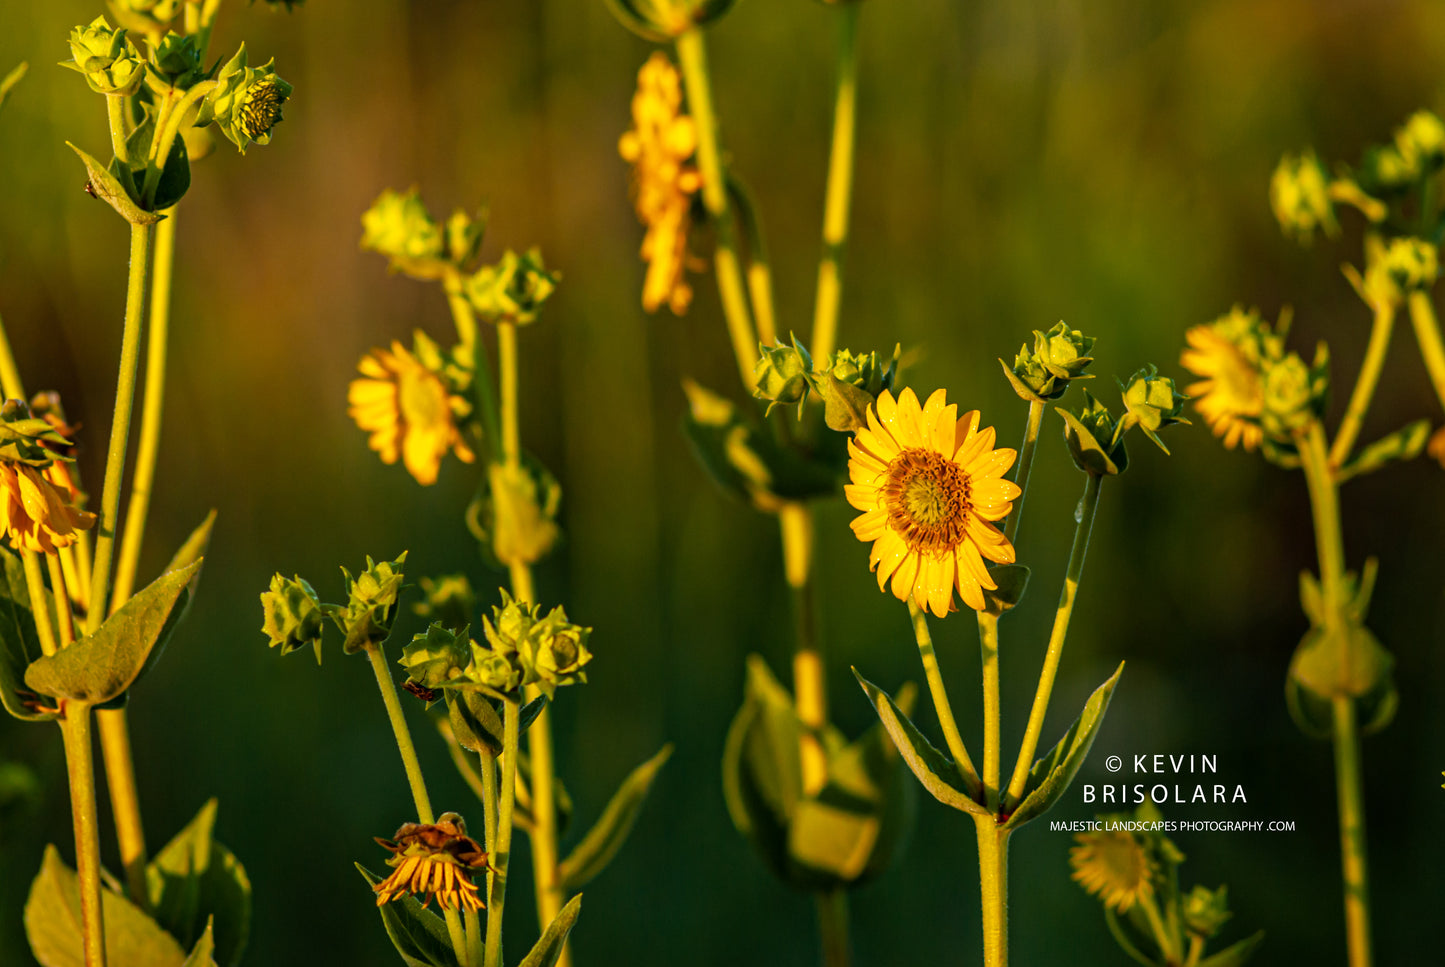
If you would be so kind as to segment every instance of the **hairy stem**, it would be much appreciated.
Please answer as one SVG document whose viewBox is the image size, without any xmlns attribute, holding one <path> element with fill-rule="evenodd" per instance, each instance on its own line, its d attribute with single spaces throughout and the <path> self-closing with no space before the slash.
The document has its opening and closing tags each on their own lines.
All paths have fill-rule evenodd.
<svg viewBox="0 0 1445 967">
<path fill-rule="evenodd" d="M 97 806 L 90 727 L 90 705 L 68 701 L 62 726 L 70 790 L 82 916 L 83 945 L 86 967 L 105 967 L 106 960 L 100 870 Z"/>
<path fill-rule="evenodd" d="M 984 958 L 985 967 L 1008 967 L 1008 859 L 1007 850 L 1010 833 L 999 828 L 992 816 L 974 816 L 979 856 Z"/>
<path fill-rule="evenodd" d="M 484 967 L 501 967 L 503 960 L 503 938 L 502 927 L 512 835 L 519 740 L 520 707 L 516 699 L 506 699 L 504 703 L 504 737 L 502 758 L 503 768 L 501 795 L 498 813 L 498 824 L 495 847 L 489 858 L 493 873 L 489 894 Z"/>
</svg>

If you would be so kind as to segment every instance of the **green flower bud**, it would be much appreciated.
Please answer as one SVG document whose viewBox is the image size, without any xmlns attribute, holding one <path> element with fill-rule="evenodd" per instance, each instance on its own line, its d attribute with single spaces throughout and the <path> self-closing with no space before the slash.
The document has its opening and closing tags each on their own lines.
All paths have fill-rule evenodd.
<svg viewBox="0 0 1445 967">
<path fill-rule="evenodd" d="M 217 87 L 206 96 L 199 123 L 203 124 L 214 120 L 223 132 L 243 154 L 251 143 L 270 144 L 272 128 L 282 120 L 282 107 L 293 91 L 293 87 L 275 73 L 270 61 L 258 68 L 247 67 L 247 55 L 244 42 L 235 56 L 222 67 L 216 78 Z"/>
<path fill-rule="evenodd" d="M 1157 430 L 1167 426 L 1189 422 L 1180 416 L 1184 403 L 1189 398 L 1177 392 L 1173 379 L 1158 376 L 1156 368 L 1151 363 L 1134 374 L 1127 385 L 1120 383 L 1126 411 L 1122 421 L 1123 431 L 1138 425 L 1150 440 L 1168 454 L 1168 449 L 1157 436 Z"/>
<path fill-rule="evenodd" d="M 501 592 L 502 606 L 493 606 L 491 618 L 483 617 L 484 634 L 491 650 L 504 655 L 518 655 L 522 652 L 524 642 L 536 621 L 538 609 L 517 601 L 504 588 Z"/>
<path fill-rule="evenodd" d="M 760 347 L 760 356 L 754 368 L 755 389 L 753 394 L 756 398 L 770 401 L 768 412 L 776 405 L 788 405 L 800 403 L 806 399 L 810 387 L 809 380 L 813 367 L 811 357 L 794 336 L 791 346 Z"/>
<path fill-rule="evenodd" d="M 472 623 L 477 601 L 475 593 L 467 577 L 461 574 L 421 578 L 419 585 L 426 599 L 413 605 L 412 612 L 423 618 L 440 623 L 448 627 L 468 626 Z"/>
<path fill-rule="evenodd" d="M 415 635 L 410 643 L 404 647 L 398 663 L 407 669 L 407 680 L 428 691 L 438 689 L 448 682 L 463 675 L 472 659 L 468 627 L 463 626 L 457 631 L 448 630 L 438 623 L 432 623 L 425 634 Z"/>
<path fill-rule="evenodd" d="M 185 90 L 201 79 L 204 73 L 200 50 L 194 37 L 168 32 L 160 42 L 152 46 L 150 54 L 150 71 L 147 76 L 148 81 L 158 93 L 169 87 Z"/>
<path fill-rule="evenodd" d="M 1328 389 L 1328 352 L 1322 342 L 1318 347 L 1313 365 L 1307 365 L 1297 353 L 1291 352 L 1281 359 L 1267 362 L 1263 371 L 1264 385 L 1264 400 L 1261 424 L 1266 434 L 1276 442 L 1288 444 L 1301 431 L 1322 414 Z"/>
<path fill-rule="evenodd" d="M 421 199 L 417 188 L 413 187 L 403 194 L 390 189 L 385 190 L 362 216 L 363 234 L 360 247 L 384 255 L 390 262 L 390 268 L 420 279 L 439 279 L 445 272 L 445 244 L 441 228 L 433 221 Z"/>
<path fill-rule="evenodd" d="M 570 623 L 563 608 L 558 606 L 540 621 L 534 623 L 526 636 L 522 659 L 529 673 L 528 678 L 536 681 L 542 691 L 550 698 L 556 687 L 585 682 L 586 676 L 582 669 L 593 657 L 586 646 L 592 630 Z"/>
<path fill-rule="evenodd" d="M 555 290 L 559 275 L 544 269 L 540 249 L 534 248 L 520 256 L 508 249 L 500 262 L 492 266 L 485 266 L 465 281 L 464 293 L 477 312 L 484 318 L 494 322 L 507 322 L 522 325 L 535 321 L 542 305 Z"/>
<path fill-rule="evenodd" d="M 1402 158 L 1422 175 L 1432 172 L 1445 164 L 1445 126 L 1435 114 L 1426 110 L 1421 110 L 1412 115 L 1403 126 L 1395 132 L 1396 148 Z"/>
<path fill-rule="evenodd" d="M 1227 887 L 1222 885 L 1216 890 L 1210 890 L 1197 884 L 1183 899 L 1182 910 L 1186 927 L 1189 932 L 1207 939 L 1212 938 L 1232 915 L 1228 908 L 1227 895 Z"/>
<path fill-rule="evenodd" d="M 1321 228 L 1329 237 L 1337 234 L 1339 229 L 1329 192 L 1330 178 L 1312 149 L 1297 156 L 1287 154 L 1281 159 L 1272 176 L 1269 190 L 1271 206 L 1283 232 L 1305 243 L 1310 241 L 1316 228 Z"/>
<path fill-rule="evenodd" d="M 76 26 L 68 38 L 73 59 L 59 65 L 84 74 L 91 89 L 102 94 L 127 96 L 135 93 L 144 79 L 144 62 L 137 48 L 128 40 L 124 29 L 113 30 L 104 17 L 100 16 L 86 26 Z"/>
<path fill-rule="evenodd" d="M 1065 393 L 1071 380 L 1089 378 L 1084 371 L 1094 359 L 1089 355 L 1096 340 L 1070 328 L 1062 320 L 1046 332 L 1034 331 L 1034 349 L 1022 346 L 1012 367 L 1000 360 L 1006 376 L 1018 396 L 1030 402 L 1046 402 L 1058 399 Z"/>
<path fill-rule="evenodd" d="M 732 6 L 735 0 L 609 0 L 608 6 L 618 21 L 625 27 L 645 39 L 661 43 L 673 40 L 694 26 L 704 26 L 719 20 Z"/>
<path fill-rule="evenodd" d="M 826 362 L 820 371 L 830 374 L 837 380 L 862 390 L 875 398 L 885 389 L 891 389 L 896 375 L 897 363 L 901 353 L 901 346 L 896 348 L 886 367 L 876 350 L 866 353 L 854 353 L 846 349 L 837 350 Z"/>
<path fill-rule="evenodd" d="M 454 265 L 463 266 L 473 261 L 479 253 L 486 228 L 486 218 L 484 213 L 480 213 L 474 218 L 458 208 L 449 218 L 445 227 L 446 249 L 448 258 Z"/>
<path fill-rule="evenodd" d="M 351 654 L 369 645 L 384 642 L 390 635 L 404 578 L 401 568 L 407 555 L 404 551 L 396 561 L 375 563 L 368 555 L 366 569 L 355 580 L 343 566 L 342 571 L 348 585 L 349 600 L 344 612 L 338 611 L 334 618 L 346 637 L 344 648 L 346 653 Z"/>
<path fill-rule="evenodd" d="M 268 636 L 270 647 L 280 646 L 283 656 L 307 644 L 312 644 L 320 663 L 324 611 L 312 587 L 302 578 L 287 579 L 278 573 L 271 579 L 270 590 L 260 595 L 263 611 L 263 623 L 262 632 Z"/>
<path fill-rule="evenodd" d="M 1065 422 L 1065 438 L 1075 465 L 1083 472 L 1098 476 L 1120 474 L 1127 468 L 1127 453 L 1124 447 L 1123 436 L 1124 427 L 1112 417 L 1107 408 L 1084 389 L 1084 405 L 1077 414 L 1061 407 L 1058 411 Z"/>
<path fill-rule="evenodd" d="M 500 693 L 512 693 L 519 689 L 525 676 L 516 654 L 506 654 L 485 648 L 474 641 L 470 643 L 471 659 L 463 680 Z"/>
<path fill-rule="evenodd" d="M 557 542 L 561 532 L 556 522 L 561 498 L 561 489 L 555 478 L 541 465 L 527 458 L 520 466 L 497 461 L 489 465 L 486 486 L 468 508 L 467 521 L 474 534 L 498 562 L 504 565 L 519 563 L 531 564 L 545 556 Z"/>
</svg>

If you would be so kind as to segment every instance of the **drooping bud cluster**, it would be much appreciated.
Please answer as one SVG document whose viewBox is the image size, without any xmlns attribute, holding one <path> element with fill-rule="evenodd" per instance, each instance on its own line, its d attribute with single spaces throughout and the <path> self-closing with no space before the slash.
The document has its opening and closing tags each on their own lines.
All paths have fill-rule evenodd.
<svg viewBox="0 0 1445 967">
<path fill-rule="evenodd" d="M 465 282 L 464 292 L 479 316 L 489 321 L 525 325 L 535 321 L 543 304 L 555 290 L 559 276 L 545 269 L 539 249 L 533 248 L 521 256 L 508 249 L 497 264 L 483 267 Z"/>
<path fill-rule="evenodd" d="M 471 643 L 470 663 L 461 675 L 452 679 L 452 686 L 463 688 L 470 684 L 500 695 L 512 694 L 525 685 L 535 685 L 550 698 L 558 687 L 587 681 L 583 667 L 593 659 L 587 644 L 592 630 L 570 622 L 563 608 L 557 606 L 542 618 L 541 607 L 518 602 L 503 590 L 501 606 L 494 607 L 491 617 L 482 619 L 486 644 Z"/>
</svg>

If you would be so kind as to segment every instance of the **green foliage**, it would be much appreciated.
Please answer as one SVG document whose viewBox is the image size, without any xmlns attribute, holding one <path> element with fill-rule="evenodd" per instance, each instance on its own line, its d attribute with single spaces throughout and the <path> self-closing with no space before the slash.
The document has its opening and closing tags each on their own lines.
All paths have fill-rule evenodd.
<svg viewBox="0 0 1445 967">
<path fill-rule="evenodd" d="M 1031 571 L 1025 566 L 1017 564 L 990 567 L 988 573 L 996 585 L 995 589 L 983 589 L 985 604 L 985 613 L 1000 616 L 1016 607 L 1022 599 L 1027 587 Z"/>
<path fill-rule="evenodd" d="M 1424 448 L 1430 436 L 1431 427 L 1429 419 L 1422 419 L 1413 422 L 1379 439 L 1363 448 L 1336 472 L 1335 480 L 1340 483 L 1356 476 L 1373 472 L 1393 462 L 1414 459 Z"/>
<path fill-rule="evenodd" d="M 26 670 L 42 653 L 30 605 L 30 597 L 23 564 L 18 556 L 7 547 L 0 547 L 0 568 L 4 569 L 0 582 L 0 701 L 11 716 L 26 721 L 47 721 L 56 718 L 54 713 L 36 711 L 22 695 Z M 50 598 L 48 589 L 42 589 L 42 598 L 48 605 Z"/>
<path fill-rule="evenodd" d="M 636 822 L 655 778 L 672 753 L 673 747 L 669 743 L 652 757 L 637 767 L 625 778 L 594 825 L 558 866 L 558 879 L 566 891 L 579 889 L 604 870 L 622 847 Z"/>
<path fill-rule="evenodd" d="M 560 957 L 568 937 L 580 914 L 581 894 L 577 894 L 565 905 L 528 954 L 521 962 L 519 967 L 553 967 Z"/>
<path fill-rule="evenodd" d="M 97 198 L 107 203 L 132 225 L 144 226 L 161 220 L 162 216 L 146 209 L 140 203 L 140 192 L 135 184 L 130 167 L 117 163 L 107 167 L 89 154 L 70 142 L 66 142 L 79 157 L 85 166 L 89 178 L 87 189 Z"/>
<path fill-rule="evenodd" d="M 460 961 L 452 947 L 447 928 L 442 918 L 426 909 L 413 897 L 409 895 L 377 907 L 391 942 L 408 967 L 460 967 Z M 382 879 L 357 862 L 356 867 L 370 886 L 375 887 Z"/>
<path fill-rule="evenodd" d="M 147 865 L 146 876 L 148 898 L 157 920 L 184 947 L 205 941 L 213 947 L 211 955 L 220 967 L 234 967 L 239 963 L 249 935 L 251 912 L 251 886 L 244 867 L 228 849 L 212 837 L 218 802 L 211 798 L 196 815 Z"/>
</svg>

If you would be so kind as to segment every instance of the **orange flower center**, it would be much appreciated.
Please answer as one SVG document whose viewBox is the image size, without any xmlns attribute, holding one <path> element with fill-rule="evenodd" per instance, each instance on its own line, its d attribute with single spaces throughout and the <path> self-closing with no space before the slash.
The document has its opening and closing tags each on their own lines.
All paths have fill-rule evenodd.
<svg viewBox="0 0 1445 967">
<path fill-rule="evenodd" d="M 960 466 L 933 450 L 915 447 L 903 450 L 887 466 L 887 479 L 882 488 L 890 527 L 901 535 L 911 550 L 938 552 L 954 547 L 964 540 L 970 493 L 969 478 Z"/>
</svg>

